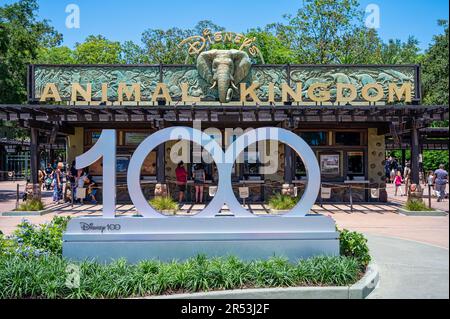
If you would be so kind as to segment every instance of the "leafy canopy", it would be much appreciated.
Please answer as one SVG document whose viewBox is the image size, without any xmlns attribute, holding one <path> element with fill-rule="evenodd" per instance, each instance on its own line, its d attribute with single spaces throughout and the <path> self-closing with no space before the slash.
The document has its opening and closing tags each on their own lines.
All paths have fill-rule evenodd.
<svg viewBox="0 0 450 319">
<path fill-rule="evenodd" d="M 17 2 L 0 7 L 0 88 L 0 103 L 20 103 L 26 100 L 26 84 L 27 64 L 34 62 L 41 47 L 53 47 L 61 44 L 62 36 L 50 25 L 48 20 L 38 21 L 36 15 L 38 6 L 36 0 L 20 0 Z"/>
</svg>

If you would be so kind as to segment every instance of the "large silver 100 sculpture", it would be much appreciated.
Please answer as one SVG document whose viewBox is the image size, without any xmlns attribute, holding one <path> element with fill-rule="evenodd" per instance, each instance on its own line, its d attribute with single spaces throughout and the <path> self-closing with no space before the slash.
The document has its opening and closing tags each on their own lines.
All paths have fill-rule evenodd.
<svg viewBox="0 0 450 319">
<path fill-rule="evenodd" d="M 114 130 L 104 130 L 96 144 L 88 152 L 76 158 L 77 168 L 83 168 L 103 158 L 103 217 L 90 216 L 71 219 L 63 236 L 63 256 L 73 260 L 93 259 L 103 262 L 125 257 L 130 263 L 154 258 L 163 261 L 184 260 L 200 254 L 211 257 L 232 255 L 246 260 L 265 259 L 275 255 L 285 257 L 292 261 L 313 256 L 339 256 L 339 234 L 331 217 L 318 215 L 313 216 L 307 215 L 316 200 L 320 187 L 320 172 L 316 158 L 310 147 L 296 134 L 280 128 L 261 128 L 250 131 L 242 135 L 224 152 L 214 139 L 201 131 L 186 127 L 172 127 L 158 131 L 147 138 L 138 146 L 131 159 L 128 169 L 127 181 L 130 197 L 141 217 L 127 216 L 115 216 L 116 166 L 115 168 L 116 134 Z M 172 140 L 188 140 L 202 146 L 215 162 L 218 170 L 218 189 L 212 200 L 203 211 L 194 216 L 164 216 L 150 206 L 141 189 L 141 166 L 148 155 L 157 145 Z M 257 141 L 273 140 L 287 144 L 299 154 L 306 168 L 308 180 L 304 194 L 296 206 L 288 213 L 281 215 L 266 215 L 257 217 L 242 207 L 233 192 L 231 180 L 232 168 L 239 155 L 250 145 Z M 219 213 L 225 203 L 234 217 Z"/>
<path fill-rule="evenodd" d="M 300 201 L 288 214 L 292 216 L 304 216 L 309 212 L 316 200 L 320 187 L 320 172 L 316 157 L 307 143 L 297 135 L 284 129 L 271 127 L 255 129 L 240 136 L 224 153 L 218 143 L 208 135 L 198 130 L 187 127 L 170 127 L 156 132 L 148 137 L 138 146 L 131 159 L 128 167 L 127 180 L 128 189 L 131 199 L 137 210 L 145 218 L 162 218 L 166 217 L 150 206 L 142 191 L 140 183 L 141 168 L 148 154 L 161 143 L 172 140 L 188 140 L 200 145 L 209 153 L 216 164 L 218 172 L 218 189 L 213 199 L 203 211 L 194 217 L 214 217 L 222 208 L 225 203 L 234 216 L 256 217 L 255 215 L 244 209 L 234 195 L 231 182 L 232 167 L 239 155 L 250 145 L 256 142 L 267 140 L 275 140 L 286 144 L 296 151 L 301 158 L 305 166 L 307 175 L 307 183 L 305 191 Z M 80 169 L 88 166 L 103 158 L 103 217 L 108 218 L 115 217 L 116 203 L 116 130 L 103 130 L 98 142 L 87 152 L 76 158 L 76 168 Z"/>
</svg>

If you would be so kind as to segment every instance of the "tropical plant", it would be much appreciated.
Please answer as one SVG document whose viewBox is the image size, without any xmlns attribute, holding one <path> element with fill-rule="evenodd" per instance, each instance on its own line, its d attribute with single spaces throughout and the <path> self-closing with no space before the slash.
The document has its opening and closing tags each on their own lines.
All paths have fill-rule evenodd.
<svg viewBox="0 0 450 319">
<path fill-rule="evenodd" d="M 298 197 L 294 197 L 287 195 L 283 195 L 279 193 L 278 193 L 268 199 L 268 204 L 271 209 L 278 210 L 289 210 L 293 208 L 298 202 L 299 198 Z"/>
<path fill-rule="evenodd" d="M 43 210 L 45 206 L 41 200 L 41 199 L 34 198 L 28 200 L 24 203 L 19 205 L 19 206 L 17 209 L 17 211 L 39 211 Z"/>
<path fill-rule="evenodd" d="M 413 211 L 433 211 L 433 209 L 428 207 L 424 202 L 422 199 L 415 199 L 411 198 L 405 203 L 404 207 L 406 210 Z"/>
<path fill-rule="evenodd" d="M 423 153 L 423 168 L 425 172 L 432 171 L 436 170 L 442 163 L 448 171 L 449 165 L 449 152 L 446 150 L 423 150 L 422 155 Z M 402 157 L 401 151 L 397 150 L 398 151 L 393 151 L 389 152 L 389 155 L 399 159 Z M 405 160 L 411 160 L 411 154 L 410 150 L 406 150 L 405 155 Z"/>
<path fill-rule="evenodd" d="M 171 211 L 175 213 L 178 208 L 178 204 L 171 197 L 167 196 L 156 196 L 156 197 L 150 200 L 149 202 L 153 207 L 155 209 L 159 211 Z"/>
</svg>

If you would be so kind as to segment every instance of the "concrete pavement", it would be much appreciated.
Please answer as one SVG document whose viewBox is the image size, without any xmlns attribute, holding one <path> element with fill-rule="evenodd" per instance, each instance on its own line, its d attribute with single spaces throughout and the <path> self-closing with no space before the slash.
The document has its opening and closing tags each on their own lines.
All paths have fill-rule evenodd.
<svg viewBox="0 0 450 319">
<path fill-rule="evenodd" d="M 10 211 L 14 210 L 16 206 L 17 190 L 17 185 L 19 185 L 19 204 L 22 203 L 22 198 L 25 191 L 26 181 L 0 181 L 0 212 Z M 52 191 L 42 191 L 42 199 L 43 203 L 47 206 L 52 204 Z"/>
<path fill-rule="evenodd" d="M 426 243 L 449 249 L 449 216 L 441 217 L 404 216 L 394 213 L 388 213 L 384 212 L 378 213 L 328 213 L 323 214 L 333 217 L 340 229 L 347 229 L 362 232 L 370 235 L 385 236 L 393 238 L 398 238 Z"/>
<path fill-rule="evenodd" d="M 405 240 L 371 235 L 367 235 L 372 257 L 377 265 L 380 273 L 380 279 L 379 286 L 369 295 L 368 299 L 414 299 L 418 298 L 423 299 L 449 299 L 449 250 L 447 249 L 416 242 Z"/>
</svg>

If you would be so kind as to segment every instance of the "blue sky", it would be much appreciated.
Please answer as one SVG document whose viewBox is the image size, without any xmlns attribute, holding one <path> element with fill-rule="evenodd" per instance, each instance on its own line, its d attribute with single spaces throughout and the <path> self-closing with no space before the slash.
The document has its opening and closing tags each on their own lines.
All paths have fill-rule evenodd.
<svg viewBox="0 0 450 319">
<path fill-rule="evenodd" d="M 224 1 L 206 0 L 69 0 L 40 0 L 39 17 L 51 20 L 53 26 L 64 35 L 64 45 L 71 47 L 77 42 L 82 42 L 89 34 L 100 34 L 112 40 L 120 41 L 131 40 L 140 43 L 141 35 L 144 30 L 150 28 L 158 28 L 165 29 L 175 26 L 182 28 L 192 28 L 197 21 L 208 19 L 224 27 L 230 31 L 240 32 L 245 31 L 249 28 L 283 20 L 282 15 L 286 13 L 294 13 L 302 5 L 302 0 L 228 0 Z M 437 26 L 437 19 L 448 19 L 449 2 L 444 0 L 360 0 L 362 10 L 369 4 L 377 4 L 380 9 L 380 27 L 377 31 L 384 40 L 395 38 L 406 40 L 409 35 L 414 35 L 420 42 L 420 47 L 425 50 L 435 34 L 442 32 L 441 28 Z M 65 10 L 66 6 L 73 3 L 78 5 L 80 9 L 80 29 L 67 29 L 65 25 L 67 14 Z M 0 0 L 0 5 L 15 2 L 12 0 Z"/>
</svg>

